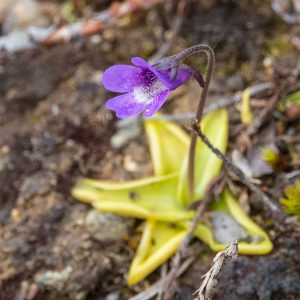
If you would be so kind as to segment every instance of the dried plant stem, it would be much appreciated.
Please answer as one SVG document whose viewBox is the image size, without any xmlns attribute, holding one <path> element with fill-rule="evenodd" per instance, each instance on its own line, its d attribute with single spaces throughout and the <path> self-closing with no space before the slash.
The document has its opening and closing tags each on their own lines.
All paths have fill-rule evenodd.
<svg viewBox="0 0 300 300">
<path fill-rule="evenodd" d="M 280 94 L 281 94 L 279 89 L 277 89 L 274 94 L 268 101 L 266 106 L 265 107 L 258 115 L 251 124 L 250 124 L 242 135 L 246 135 L 246 136 L 250 137 L 254 136 L 257 132 L 267 120 L 271 117 L 275 107 L 278 102 L 280 98 Z"/>
<path fill-rule="evenodd" d="M 224 154 L 219 150 L 213 146 L 206 136 L 203 133 L 201 129 L 196 122 L 192 122 L 193 130 L 216 156 L 223 161 L 225 166 L 235 174 L 239 181 L 243 183 L 249 190 L 257 194 L 263 203 L 265 207 L 269 209 L 274 218 L 274 222 L 276 226 L 280 229 L 282 229 L 283 220 L 285 219 L 285 215 L 280 207 L 274 203 L 272 199 L 266 195 L 263 191 L 250 181 L 240 169 Z"/>
<path fill-rule="evenodd" d="M 156 295 L 158 294 L 161 288 L 161 285 L 164 284 L 164 278 L 162 278 L 156 282 L 151 286 L 147 289 L 142 291 L 142 292 L 137 295 L 134 296 L 127 300 L 147 300 L 151 299 Z M 186 259 L 182 264 L 178 270 L 177 274 L 176 272 L 176 277 L 180 276 L 192 265 L 200 251 L 197 250 L 199 249 L 195 249 L 192 256 Z"/>
<path fill-rule="evenodd" d="M 206 209 L 213 198 L 211 194 L 215 195 L 215 191 L 223 190 L 223 181 L 222 181 L 224 173 L 221 173 L 220 175 L 213 179 L 207 187 L 205 193 L 204 199 L 200 202 L 197 209 L 196 214 L 191 223 L 189 230 L 180 246 L 180 247 L 172 261 L 172 267 L 166 279 L 164 287 L 164 300 L 171 300 L 173 296 L 175 289 L 175 283 L 176 275 L 180 266 L 182 258 L 184 255 L 196 229 L 197 225 Z"/>
<path fill-rule="evenodd" d="M 217 283 L 217 279 L 216 279 L 224 263 L 226 263 L 228 260 L 237 258 L 238 254 L 238 242 L 234 241 L 224 250 L 218 253 L 217 254 L 213 260 L 213 264 L 209 271 L 201 278 L 205 278 L 204 279 L 200 287 L 194 294 L 197 294 L 195 300 L 208 300 L 212 299 L 212 296 Z"/>
<path fill-rule="evenodd" d="M 214 67 L 215 63 L 215 57 L 213 49 L 206 45 L 198 45 L 188 49 L 192 54 L 198 52 L 204 52 L 207 57 L 207 69 L 204 81 L 204 86 L 201 94 L 196 113 L 195 117 L 193 121 L 195 123 L 198 125 L 200 124 L 202 117 L 205 103 L 208 92 L 209 85 L 211 80 Z M 189 196 L 191 200 L 193 200 L 194 190 L 194 171 L 195 153 L 197 141 L 197 136 L 196 132 L 191 132 L 191 142 L 189 150 L 188 173 L 188 186 Z"/>
<path fill-rule="evenodd" d="M 203 111 L 204 114 L 211 111 L 229 106 L 240 102 L 242 97 L 242 92 L 239 92 L 234 95 L 220 100 L 221 101 L 211 103 L 206 106 L 205 107 Z M 156 116 L 149 117 L 148 119 L 162 121 L 180 121 L 189 120 L 195 118 L 196 113 L 194 112 L 188 112 L 190 113 L 174 114 L 176 115 L 171 114 L 167 114 Z M 259 83 L 254 85 L 249 88 L 250 90 L 250 96 L 252 97 L 259 96 L 263 93 L 265 94 L 273 88 L 273 83 L 269 82 L 264 82 L 266 83 Z"/>
</svg>

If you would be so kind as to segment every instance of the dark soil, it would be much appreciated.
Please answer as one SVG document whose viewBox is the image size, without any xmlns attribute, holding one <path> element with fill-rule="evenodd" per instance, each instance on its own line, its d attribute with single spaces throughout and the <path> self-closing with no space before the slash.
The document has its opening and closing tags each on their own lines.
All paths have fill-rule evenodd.
<svg viewBox="0 0 300 300">
<path fill-rule="evenodd" d="M 69 191 L 79 177 L 89 177 L 113 180 L 126 180 L 152 174 L 147 146 L 142 135 L 118 150 L 111 147 L 110 140 L 116 129 L 114 116 L 102 106 L 109 95 L 100 84 L 103 70 L 113 63 L 128 63 L 131 56 L 139 55 L 146 57 L 157 51 L 158 41 L 153 29 L 158 26 L 154 10 L 132 19 L 129 25 L 105 31 L 101 44 L 95 44 L 89 39 L 78 39 L 67 44 L 27 51 L 12 55 L 2 55 L 0 69 L 0 241 L 0 300 L 27 299 L 59 300 L 64 299 L 108 299 L 107 295 L 118 297 L 110 299 L 126 299 L 137 291 L 143 290 L 159 273 L 155 274 L 136 288 L 127 288 L 126 275 L 133 253 L 131 240 L 137 239 L 134 224 L 123 217 L 112 220 L 122 229 L 104 240 L 86 227 L 86 220 L 91 208 L 72 199 Z M 201 6 L 195 0 L 188 12 L 188 17 L 172 51 L 201 42 L 206 42 L 214 46 L 217 56 L 217 75 L 212 88 L 220 93 L 229 94 L 264 76 L 262 62 L 268 50 L 268 42 L 290 28 L 271 13 L 268 2 L 257 1 L 258 6 L 232 1 L 209 1 Z M 259 257 L 240 257 L 233 263 L 226 266 L 220 276 L 216 299 L 300 299 L 300 233 L 283 233 L 279 237 L 273 230 L 272 237 L 275 241 L 275 249 L 271 255 Z M 182 279 L 179 294 L 183 300 L 200 286 L 200 277 L 209 269 L 211 258 L 204 263 L 200 255 L 198 262 Z M 196 93 L 192 91 L 183 97 L 183 103 L 166 105 L 165 111 L 191 110 L 189 96 Z M 300 53 L 292 52 L 288 56 L 284 54 L 277 59 L 287 69 L 298 62 Z M 140 172 L 126 169 L 126 160 L 128 156 L 144 168 Z M 59 280 L 49 275 L 48 271 L 59 272 Z"/>
</svg>

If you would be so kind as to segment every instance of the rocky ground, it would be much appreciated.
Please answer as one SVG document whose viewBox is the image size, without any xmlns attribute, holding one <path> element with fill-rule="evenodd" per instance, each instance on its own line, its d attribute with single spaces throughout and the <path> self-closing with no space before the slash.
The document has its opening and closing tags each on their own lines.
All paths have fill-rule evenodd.
<svg viewBox="0 0 300 300">
<path fill-rule="evenodd" d="M 136 287 L 129 288 L 126 284 L 126 274 L 135 249 L 138 236 L 137 221 L 94 211 L 88 206 L 75 201 L 70 195 L 70 189 L 79 177 L 89 177 L 113 180 L 126 180 L 152 174 L 149 153 L 142 129 L 135 124 L 138 133 L 128 142 L 121 144 L 111 142 L 118 130 L 115 117 L 102 105 L 109 95 L 100 84 L 103 70 L 112 64 L 129 62 L 130 57 L 137 55 L 149 57 L 155 53 L 159 44 L 156 30 L 159 25 L 157 10 L 150 9 L 103 33 L 101 42 L 90 38 L 82 38 L 52 47 L 43 47 L 12 54 L 0 53 L 0 127 L 0 300 L 23 299 L 63 300 L 70 299 L 126 299 L 145 288 L 161 275 L 157 272 Z M 257 5 L 236 1 L 205 1 L 201 4 L 192 1 L 182 28 L 170 52 L 173 53 L 187 46 L 205 41 L 214 47 L 217 57 L 216 73 L 210 96 L 211 102 L 220 97 L 242 90 L 250 84 L 266 79 L 266 58 L 271 57 L 282 72 L 286 72 L 281 80 L 287 80 L 296 72 L 299 61 L 299 51 L 288 40 L 293 35 L 297 36 L 297 26 L 288 26 L 272 12 L 268 2 L 257 1 Z M 220 276 L 216 299 L 300 299 L 300 235 L 297 229 L 279 233 L 273 229 L 272 222 L 264 222 L 259 206 L 251 207 L 254 219 L 268 231 L 275 245 L 272 255 L 260 257 L 239 257 L 234 263 L 226 265 Z M 177 299 L 191 299 L 191 293 L 199 287 L 200 278 L 209 268 L 213 254 L 207 250 L 204 256 L 200 254 L 195 264 L 179 281 L 180 287 Z M 163 110 L 168 113 L 189 112 L 193 109 L 198 92 L 191 83 L 175 93 L 171 102 Z M 283 190 L 274 186 L 287 171 L 279 173 L 274 172 L 263 179 L 266 185 L 277 199 Z M 299 138 L 299 124 L 295 118 L 283 123 L 285 133 Z M 232 112 L 230 151 L 236 147 L 236 113 Z M 296 83 L 292 83 L 289 89 L 295 89 Z M 293 166 L 289 166 L 288 172 L 293 171 Z M 201 60 L 196 60 L 192 63 L 199 64 Z"/>
</svg>

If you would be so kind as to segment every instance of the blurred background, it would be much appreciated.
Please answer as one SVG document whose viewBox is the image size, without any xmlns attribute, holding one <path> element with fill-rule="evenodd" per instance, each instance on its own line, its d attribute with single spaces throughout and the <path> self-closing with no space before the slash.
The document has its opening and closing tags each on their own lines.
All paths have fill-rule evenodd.
<svg viewBox="0 0 300 300">
<path fill-rule="evenodd" d="M 1 0 L 0 6 L 0 300 L 69 299 L 102 299 L 111 300 L 126 299 L 143 290 L 160 275 L 159 270 L 137 286 L 128 288 L 125 278 L 140 234 L 135 220 L 99 213 L 71 198 L 70 190 L 79 177 L 89 177 L 110 180 L 126 180 L 150 176 L 153 170 L 142 126 L 138 121 L 123 123 L 115 119 L 114 114 L 104 107 L 104 102 L 113 95 L 104 90 L 101 81 L 104 69 L 114 64 L 130 64 L 130 57 L 140 56 L 153 62 L 162 57 L 176 53 L 187 47 L 205 42 L 215 50 L 216 66 L 208 100 L 209 104 L 237 95 L 247 88 L 262 83 L 272 84 L 273 91 L 278 85 L 283 86 L 283 97 L 300 89 L 300 0 L 126 0 L 118 2 L 107 0 L 68 0 L 64 1 L 30 0 Z M 260 205 L 249 205 L 248 194 L 243 202 L 256 221 L 268 231 L 275 244 L 275 249 L 271 255 L 262 257 L 242 257 L 223 271 L 215 299 L 300 299 L 300 287 L 299 232 L 286 232 L 278 236 L 260 213 Z M 300 156 L 299 125 L 300 111 L 298 103 L 275 108 L 267 122 L 267 131 L 255 133 L 256 144 L 263 144 L 265 137 L 286 159 L 284 169 L 272 169 L 256 165 L 258 146 L 246 148 L 237 135 L 246 128 L 240 125 L 238 105 L 233 101 L 229 106 L 231 126 L 229 152 L 242 169 L 249 171 L 251 176 L 261 178 L 261 184 L 276 198 L 282 196 L 284 187 L 299 178 Z M 195 82 L 191 81 L 174 92 L 162 111 L 170 116 L 192 113 L 195 109 L 200 92 Z M 199 286 L 200 276 L 205 273 L 214 254 L 205 248 L 201 259 L 181 278 L 178 299 L 188 299 Z M 262 95 L 255 95 L 252 105 L 257 113 L 267 104 L 270 93 L 269 87 L 260 91 Z M 199 56 L 193 56 L 188 62 L 205 73 L 205 60 Z M 179 122 L 188 125 L 189 119 L 183 116 Z"/>
</svg>

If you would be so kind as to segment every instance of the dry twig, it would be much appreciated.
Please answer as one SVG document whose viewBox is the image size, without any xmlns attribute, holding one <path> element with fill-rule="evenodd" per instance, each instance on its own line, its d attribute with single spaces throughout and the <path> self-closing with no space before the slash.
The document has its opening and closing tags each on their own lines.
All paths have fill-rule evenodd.
<svg viewBox="0 0 300 300">
<path fill-rule="evenodd" d="M 218 253 L 217 254 L 213 260 L 213 265 L 207 273 L 201 278 L 205 278 L 204 279 L 200 287 L 194 294 L 198 293 L 195 299 L 196 300 L 208 300 L 212 299 L 212 296 L 217 283 L 216 277 L 217 277 L 224 263 L 225 263 L 230 259 L 235 259 L 238 255 L 238 242 L 234 241 L 224 250 Z"/>
<path fill-rule="evenodd" d="M 147 289 L 148 290 L 143 291 L 137 295 L 134 295 L 136 296 L 130 298 L 129 300 L 147 300 L 152 298 L 160 292 L 162 284 L 163 284 L 164 278 L 162 278 Z M 181 266 L 176 274 L 176 277 L 178 277 L 182 275 L 191 265 L 195 260 L 195 259 L 199 253 L 196 251 L 192 257 L 187 258 Z"/>
<path fill-rule="evenodd" d="M 198 206 L 196 214 L 191 223 L 189 230 L 182 243 L 179 249 L 175 255 L 172 261 L 172 267 L 166 279 L 164 287 L 164 300 L 168 300 L 173 299 L 173 295 L 175 290 L 176 284 L 176 275 L 178 272 L 182 258 L 185 254 L 188 245 L 192 239 L 193 235 L 198 223 L 209 204 L 212 199 L 223 190 L 224 184 L 223 177 L 224 173 L 222 172 L 220 175 L 213 179 L 206 189 L 204 199 L 202 199 Z"/>
<path fill-rule="evenodd" d="M 233 104 L 239 103 L 241 100 L 242 96 L 242 92 L 239 92 L 233 96 L 220 100 L 220 101 L 209 104 L 204 108 L 204 113 L 207 113 L 214 110 L 221 108 L 227 107 Z M 160 116 L 156 116 L 150 117 L 150 119 L 157 120 L 172 121 L 189 120 L 195 117 L 195 112 L 192 112 L 188 113 L 173 115 L 169 115 L 165 114 Z M 264 83 L 259 83 L 254 85 L 249 88 L 250 90 L 250 95 L 251 97 L 255 97 L 260 95 L 269 91 L 273 88 L 273 84 L 270 82 L 266 82 Z"/>
<path fill-rule="evenodd" d="M 249 126 L 241 134 L 238 138 L 238 143 L 242 149 L 243 151 L 245 147 L 245 146 L 250 145 L 250 138 L 254 136 L 259 130 L 262 126 L 262 125 L 266 123 L 272 115 L 280 97 L 280 92 L 281 91 L 277 90 L 265 107 Z"/>
<path fill-rule="evenodd" d="M 214 147 L 201 130 L 201 129 L 196 123 L 192 123 L 193 129 L 201 139 L 218 158 L 222 160 L 225 166 L 236 175 L 237 179 L 241 182 L 251 191 L 257 194 L 266 208 L 268 208 L 273 216 L 274 222 L 278 229 L 283 230 L 282 225 L 285 218 L 285 215 L 280 207 L 258 187 L 250 181 L 242 171 L 224 154 L 221 151 Z"/>
</svg>

